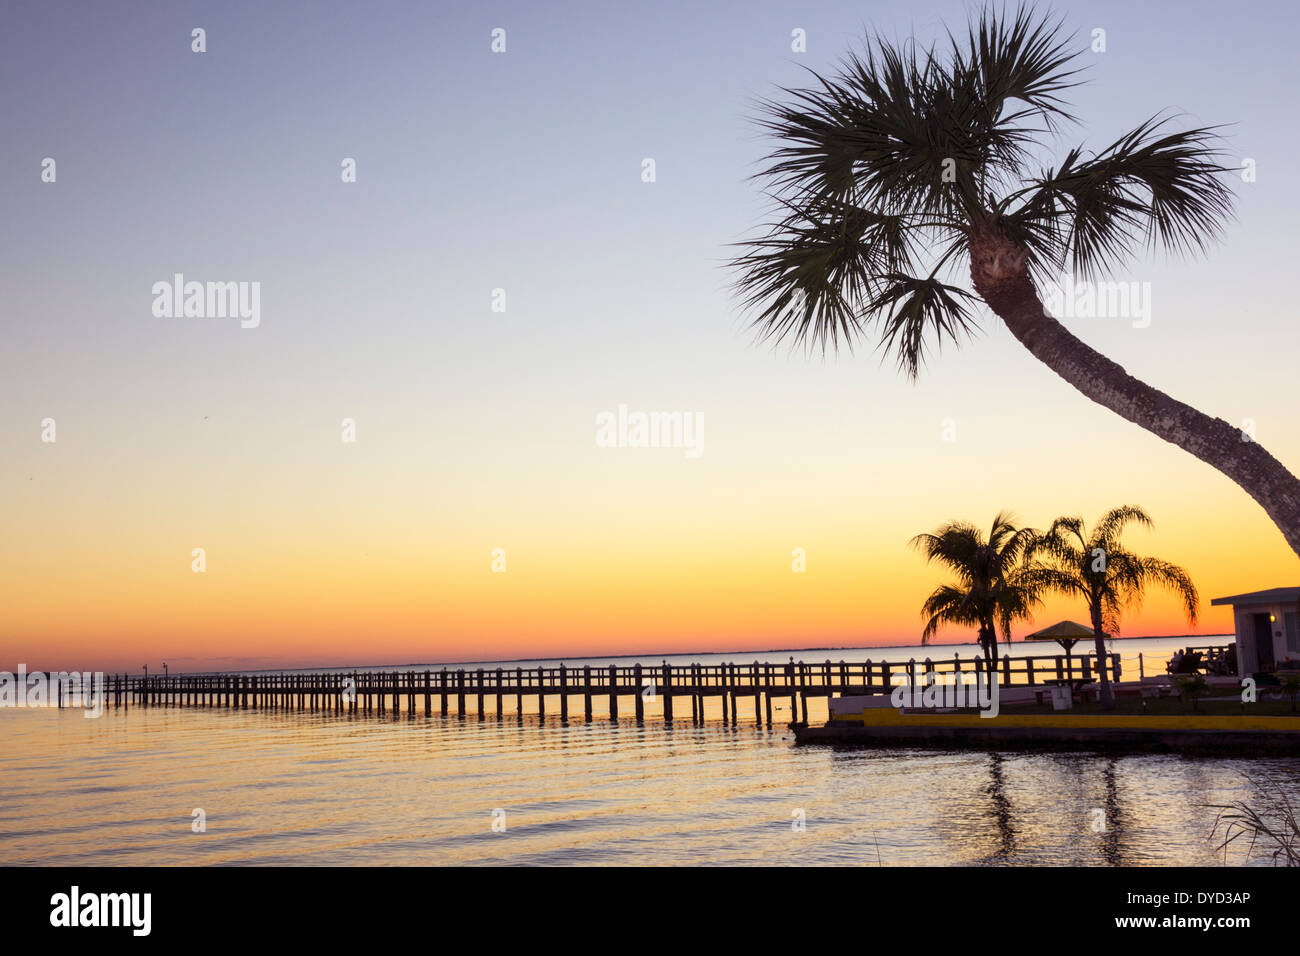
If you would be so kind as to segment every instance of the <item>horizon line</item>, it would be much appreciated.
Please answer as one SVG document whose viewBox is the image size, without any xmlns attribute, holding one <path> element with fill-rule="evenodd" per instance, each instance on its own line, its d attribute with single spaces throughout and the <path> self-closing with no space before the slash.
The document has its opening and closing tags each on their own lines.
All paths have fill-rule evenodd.
<svg viewBox="0 0 1300 956">
<path fill-rule="evenodd" d="M 307 666 L 255 667 L 221 671 L 215 670 L 177 671 L 178 674 L 207 674 L 218 673 L 241 674 L 275 671 L 287 672 L 421 667 L 446 667 L 450 665 L 481 664 L 497 664 L 511 662 L 528 663 L 552 661 L 603 659 L 614 660 L 679 657 L 695 654 L 702 656 L 721 656 L 729 653 L 766 654 L 805 651 L 886 650 L 911 647 L 949 647 L 978 646 L 978 641 L 953 641 L 928 645 L 922 644 L 843 645 L 808 647 L 782 647 L 758 650 L 748 649 L 741 651 L 706 651 L 576 655 L 571 658 L 559 656 L 521 657 L 433 661 L 377 664 L 327 664 Z M 1212 638 L 1219 637 L 1235 639 L 1235 632 L 1216 633 L 1183 633 L 1108 637 L 1107 641 L 1155 640 L 1196 637 Z M 1051 644 L 1051 641 L 1026 642 L 1023 638 L 1019 641 L 998 642 L 1003 648 L 1009 644 Z M 27 667 L 28 673 L 37 673 L 48 669 Z M 1079 643 L 1089 640 L 1083 637 Z"/>
</svg>

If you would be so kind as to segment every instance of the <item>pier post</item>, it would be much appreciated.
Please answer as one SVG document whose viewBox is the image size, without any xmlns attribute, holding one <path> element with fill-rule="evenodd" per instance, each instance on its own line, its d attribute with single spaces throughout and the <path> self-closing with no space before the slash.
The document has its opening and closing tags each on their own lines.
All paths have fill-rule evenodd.
<svg viewBox="0 0 1300 956">
<path fill-rule="evenodd" d="M 516 668 L 516 694 L 517 718 L 522 722 L 523 708 L 523 673 L 522 668 Z"/>
<path fill-rule="evenodd" d="M 663 705 L 665 724 L 671 724 L 674 719 L 673 694 L 673 684 L 671 666 L 664 660 L 662 667 L 662 675 L 660 691 L 663 697 Z"/>
<path fill-rule="evenodd" d="M 618 701 L 617 672 L 616 665 L 610 665 L 609 670 L 609 704 L 610 716 L 613 721 L 618 721 Z"/>
<path fill-rule="evenodd" d="M 559 669 L 560 716 L 562 724 L 567 724 L 568 720 L 567 677 L 567 672 L 565 664 L 561 663 Z"/>
<path fill-rule="evenodd" d="M 448 716 L 448 673 L 445 667 L 440 671 L 440 712 L 442 717 Z"/>
<path fill-rule="evenodd" d="M 497 667 L 495 676 L 496 682 L 496 692 L 495 696 L 496 710 L 496 716 L 500 719 L 503 715 L 503 700 L 502 695 L 503 673 L 503 668 Z"/>
<path fill-rule="evenodd" d="M 584 702 L 584 713 L 585 719 L 589 724 L 592 720 L 592 690 L 590 665 L 584 665 L 583 670 Z"/>
<path fill-rule="evenodd" d="M 635 719 L 638 724 L 643 723 L 644 717 L 644 699 L 642 695 L 644 691 L 644 685 L 642 665 L 639 662 L 634 665 L 634 684 L 637 689 L 637 693 L 635 697 Z"/>
<path fill-rule="evenodd" d="M 544 668 L 540 665 L 537 670 L 537 681 L 538 711 L 539 719 L 544 720 L 545 714 L 545 701 Z"/>
<path fill-rule="evenodd" d="M 456 670 L 457 694 L 457 715 L 462 719 L 465 715 L 465 674 L 463 669 Z"/>
<path fill-rule="evenodd" d="M 484 719 L 484 670 L 479 668 L 476 675 L 477 683 L 477 716 L 480 721 Z"/>
<path fill-rule="evenodd" d="M 424 674 L 424 715 L 427 717 L 431 715 L 431 672 L 427 669 Z"/>
</svg>

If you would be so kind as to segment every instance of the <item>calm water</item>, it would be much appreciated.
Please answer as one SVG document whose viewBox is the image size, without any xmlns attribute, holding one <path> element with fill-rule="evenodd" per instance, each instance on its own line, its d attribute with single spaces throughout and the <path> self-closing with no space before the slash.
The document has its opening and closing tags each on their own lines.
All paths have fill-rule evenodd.
<svg viewBox="0 0 1300 956">
<path fill-rule="evenodd" d="M 1298 761 L 1058 754 L 844 750 L 795 746 L 788 731 L 765 731 L 743 722 L 752 713 L 742 704 L 740 727 L 711 722 L 702 727 L 570 722 L 531 718 L 354 717 L 317 714 L 138 708 L 86 720 L 78 710 L 6 710 L 0 713 L 0 860 L 7 864 L 448 864 L 1072 864 L 1156 865 L 1223 862 L 1209 836 L 1215 812 L 1205 806 L 1250 797 L 1250 779 L 1267 780 L 1300 794 Z M 206 811 L 207 832 L 192 832 L 193 809 Z M 504 811 L 504 832 L 493 832 L 494 811 Z M 1105 832 L 1093 831 L 1098 809 L 1105 817 Z"/>
</svg>

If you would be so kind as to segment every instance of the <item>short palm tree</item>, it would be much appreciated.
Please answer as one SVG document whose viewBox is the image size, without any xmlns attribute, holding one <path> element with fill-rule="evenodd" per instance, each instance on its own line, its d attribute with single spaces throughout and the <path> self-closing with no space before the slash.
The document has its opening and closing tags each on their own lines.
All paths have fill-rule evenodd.
<svg viewBox="0 0 1300 956">
<path fill-rule="evenodd" d="M 1153 522 L 1139 506 L 1122 506 L 1111 509 L 1089 530 L 1080 517 L 1061 517 L 1027 549 L 1032 566 L 1026 573 L 1035 588 L 1055 591 L 1084 600 L 1094 632 L 1101 705 L 1106 709 L 1114 706 L 1114 697 L 1109 678 L 1105 642 L 1108 633 L 1118 635 L 1122 612 L 1140 607 L 1148 584 L 1164 587 L 1181 598 L 1189 622 L 1195 623 L 1199 608 L 1198 593 L 1186 571 L 1168 561 L 1136 554 L 1121 544 L 1123 529 L 1131 523 L 1151 529 Z"/>
<path fill-rule="evenodd" d="M 978 628 L 978 638 L 991 674 L 997 665 L 997 638 L 999 630 L 1007 641 L 1011 641 L 1011 623 L 1028 618 L 1040 602 L 1035 579 L 1027 578 L 1024 558 L 1038 537 L 1033 529 L 1015 527 L 1013 517 L 1001 511 L 995 518 L 986 539 L 982 530 L 966 522 L 949 522 L 931 533 L 916 536 L 911 543 L 931 562 L 937 562 L 952 571 L 958 581 L 937 587 L 923 604 L 922 615 L 927 618 L 921 643 L 928 643 L 941 627 L 947 625 L 969 626 Z"/>
<path fill-rule="evenodd" d="M 1242 487 L 1264 508 L 1300 556 L 1300 483 L 1278 460 L 1227 422 L 1204 414 L 1144 383 L 1076 337 L 1045 310 L 1037 288 L 1067 268 L 1086 280 L 1114 268 L 1148 245 L 1176 252 L 1201 251 L 1219 237 L 1233 199 L 1214 128 L 1174 129 L 1170 117 L 1157 115 L 1095 153 L 1076 145 L 1053 162 L 1050 149 L 1070 115 L 1060 95 L 1079 83 L 1076 56 L 1060 25 L 1022 7 L 1013 15 L 986 9 L 968 30 L 935 47 L 876 39 L 829 77 L 814 73 L 811 87 L 784 91 L 789 101 L 763 103 L 760 124 L 780 142 L 758 174 L 776 203 L 776 219 L 734 259 L 738 291 L 762 335 L 826 350 L 875 330 L 880 348 L 895 355 L 903 372 L 915 379 L 930 347 L 958 341 L 978 327 L 971 307 L 981 299 L 1028 351 L 1084 395 L 1210 464 Z"/>
<path fill-rule="evenodd" d="M 1174 680 L 1183 699 L 1191 701 L 1193 711 L 1199 711 L 1198 700 L 1209 692 L 1209 685 L 1204 676 L 1195 672 L 1187 674 L 1176 676 Z"/>
</svg>

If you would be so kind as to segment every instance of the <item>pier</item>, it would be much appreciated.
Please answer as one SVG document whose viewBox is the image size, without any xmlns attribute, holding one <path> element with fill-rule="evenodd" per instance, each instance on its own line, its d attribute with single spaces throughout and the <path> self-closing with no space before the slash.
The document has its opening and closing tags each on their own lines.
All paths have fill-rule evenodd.
<svg viewBox="0 0 1300 956">
<path fill-rule="evenodd" d="M 106 675 L 102 691 L 105 708 L 152 707 L 225 708 L 246 710 L 315 711 L 382 717 L 432 715 L 485 718 L 490 712 L 506 717 L 504 700 L 513 699 L 513 715 L 593 720 L 593 702 L 604 702 L 609 719 L 631 718 L 643 723 L 648 704 L 659 703 L 663 721 L 704 722 L 705 701 L 720 699 L 723 721 L 736 725 L 743 705 L 747 720 L 772 727 L 774 700 L 788 702 L 795 721 L 807 721 L 809 699 L 886 692 L 898 682 L 913 683 L 928 673 L 942 676 L 963 674 L 986 678 L 985 659 L 956 655 L 903 661 L 763 662 L 716 664 L 500 667 L 273 673 Z M 1000 686 L 1031 685 L 1064 680 L 1092 681 L 1095 670 L 1093 655 L 1002 657 L 996 666 Z M 62 706 L 84 701 L 85 690 L 65 674 L 47 673 L 52 696 Z M 1109 654 L 1112 680 L 1120 675 L 1120 654 Z"/>
</svg>

